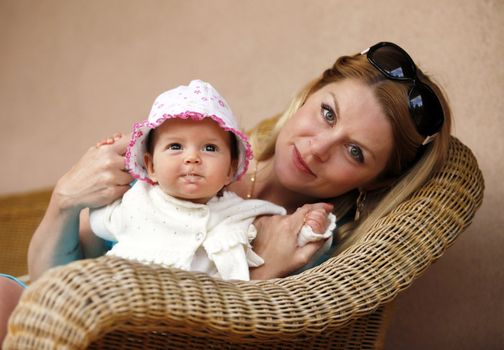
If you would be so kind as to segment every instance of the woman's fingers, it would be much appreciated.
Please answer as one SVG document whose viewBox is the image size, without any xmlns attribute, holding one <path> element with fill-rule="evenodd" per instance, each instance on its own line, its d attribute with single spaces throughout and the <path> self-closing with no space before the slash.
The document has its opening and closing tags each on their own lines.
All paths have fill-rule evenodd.
<svg viewBox="0 0 504 350">
<path fill-rule="evenodd" d="M 122 133 L 116 133 L 109 137 L 104 139 L 97 142 L 96 145 L 97 148 L 104 145 L 108 145 L 113 144 L 124 136 L 123 135 Z"/>
<path fill-rule="evenodd" d="M 310 242 L 306 243 L 303 247 L 299 247 L 297 251 L 296 250 L 297 260 L 299 265 L 298 269 L 309 263 L 317 251 L 323 246 L 326 241 L 327 240 L 317 240 L 319 241 Z"/>
<path fill-rule="evenodd" d="M 124 156 L 129 142 L 129 138 L 122 134 L 117 134 L 115 138 L 114 137 L 114 142 L 111 147 L 116 153 L 122 156 Z"/>
<path fill-rule="evenodd" d="M 117 135 L 117 139 L 111 145 L 103 145 L 99 147 L 90 147 L 77 163 L 58 182 L 55 191 L 61 201 L 60 204 L 62 208 L 67 208 L 80 209 L 86 207 L 98 207 L 109 203 L 118 198 L 128 189 L 128 184 L 134 179 L 124 169 L 125 167 L 124 156 L 128 142 L 126 137 Z"/>
</svg>

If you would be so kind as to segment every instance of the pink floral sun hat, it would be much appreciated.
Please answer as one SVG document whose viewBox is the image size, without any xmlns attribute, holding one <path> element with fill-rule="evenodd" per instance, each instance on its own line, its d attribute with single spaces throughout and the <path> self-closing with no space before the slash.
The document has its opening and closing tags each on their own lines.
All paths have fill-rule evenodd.
<svg viewBox="0 0 504 350">
<path fill-rule="evenodd" d="M 247 170 L 249 162 L 252 157 L 252 151 L 246 135 L 239 130 L 237 120 L 224 99 L 209 83 L 199 80 L 192 80 L 187 87 L 183 85 L 163 93 L 156 98 L 147 120 L 134 124 L 132 133 L 125 157 L 126 168 L 137 179 L 151 183 L 146 170 L 144 160 L 144 155 L 146 151 L 146 143 L 149 132 L 159 126 L 167 119 L 177 118 L 199 120 L 210 118 L 216 122 L 221 128 L 234 134 L 236 138 L 238 147 L 238 166 L 233 180 L 238 180 Z"/>
</svg>

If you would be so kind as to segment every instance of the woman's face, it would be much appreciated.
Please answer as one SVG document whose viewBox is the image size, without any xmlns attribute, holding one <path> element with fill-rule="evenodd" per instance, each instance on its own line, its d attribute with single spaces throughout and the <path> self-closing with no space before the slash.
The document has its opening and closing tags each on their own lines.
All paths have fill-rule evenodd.
<svg viewBox="0 0 504 350">
<path fill-rule="evenodd" d="M 392 128 L 371 89 L 357 80 L 347 79 L 340 82 L 329 84 L 310 96 L 303 105 L 291 118 L 281 130 L 276 143 L 275 160 L 275 171 L 282 185 L 292 191 L 316 198 L 329 198 L 341 195 L 353 189 L 372 187 L 373 182 L 384 169 L 392 152 L 393 144 Z"/>
</svg>

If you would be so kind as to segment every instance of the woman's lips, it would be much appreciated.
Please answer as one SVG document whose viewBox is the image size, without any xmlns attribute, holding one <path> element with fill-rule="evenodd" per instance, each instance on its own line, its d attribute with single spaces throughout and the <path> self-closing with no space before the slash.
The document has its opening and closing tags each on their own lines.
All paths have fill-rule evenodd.
<svg viewBox="0 0 504 350">
<path fill-rule="evenodd" d="M 315 175 L 304 161 L 301 155 L 296 147 L 294 145 L 293 152 L 293 163 L 296 168 L 305 173 L 312 176 L 316 177 L 316 175 Z"/>
</svg>

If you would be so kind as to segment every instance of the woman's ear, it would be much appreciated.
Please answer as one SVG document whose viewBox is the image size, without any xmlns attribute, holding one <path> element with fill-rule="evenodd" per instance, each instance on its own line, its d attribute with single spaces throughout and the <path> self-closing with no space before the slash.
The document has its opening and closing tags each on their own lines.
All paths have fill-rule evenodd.
<svg viewBox="0 0 504 350">
<path fill-rule="evenodd" d="M 157 178 L 155 172 L 153 160 L 153 156 L 149 153 L 147 151 L 144 155 L 144 162 L 149 179 L 155 183 L 157 183 Z"/>
</svg>

